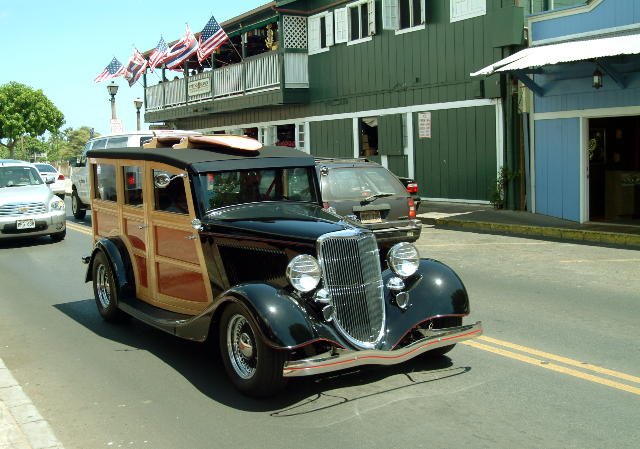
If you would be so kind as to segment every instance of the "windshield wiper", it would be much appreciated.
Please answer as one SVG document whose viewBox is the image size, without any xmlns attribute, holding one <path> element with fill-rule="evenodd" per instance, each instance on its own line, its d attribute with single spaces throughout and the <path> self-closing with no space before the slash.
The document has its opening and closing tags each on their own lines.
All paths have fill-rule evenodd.
<svg viewBox="0 0 640 449">
<path fill-rule="evenodd" d="M 368 204 L 379 198 L 387 197 L 395 195 L 392 193 L 378 193 L 369 196 L 361 200 L 361 204 Z"/>
</svg>

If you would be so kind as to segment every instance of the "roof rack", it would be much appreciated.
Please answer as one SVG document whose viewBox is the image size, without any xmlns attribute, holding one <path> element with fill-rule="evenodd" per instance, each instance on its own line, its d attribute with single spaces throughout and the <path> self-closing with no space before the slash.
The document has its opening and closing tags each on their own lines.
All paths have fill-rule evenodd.
<svg viewBox="0 0 640 449">
<path fill-rule="evenodd" d="M 162 148 L 185 149 L 191 148 L 209 150 L 225 150 L 236 151 L 253 155 L 258 154 L 263 145 L 255 139 L 244 136 L 228 135 L 189 136 L 171 135 L 173 136 L 154 136 L 150 141 L 143 144 L 143 148 Z"/>
</svg>

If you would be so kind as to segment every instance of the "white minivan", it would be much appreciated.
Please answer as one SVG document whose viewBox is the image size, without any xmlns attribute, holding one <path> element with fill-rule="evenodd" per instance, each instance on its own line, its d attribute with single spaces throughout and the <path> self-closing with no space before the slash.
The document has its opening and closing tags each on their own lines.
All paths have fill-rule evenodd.
<svg viewBox="0 0 640 449">
<path fill-rule="evenodd" d="M 83 150 L 71 172 L 72 192 L 71 197 L 72 211 L 74 218 L 81 220 L 84 219 L 87 210 L 90 209 L 89 186 L 89 180 L 87 166 L 86 153 L 90 150 L 132 147 L 142 147 L 143 144 L 151 140 L 154 136 L 185 135 L 200 135 L 201 133 L 193 131 L 181 131 L 173 130 L 151 131 L 147 130 L 145 131 L 136 131 L 118 134 L 106 135 L 90 139 L 85 145 Z"/>
</svg>

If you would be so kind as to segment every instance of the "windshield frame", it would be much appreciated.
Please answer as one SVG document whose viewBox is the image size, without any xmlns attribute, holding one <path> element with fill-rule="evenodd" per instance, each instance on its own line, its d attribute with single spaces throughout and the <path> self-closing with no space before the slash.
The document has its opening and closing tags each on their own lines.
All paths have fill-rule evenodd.
<svg viewBox="0 0 640 449">
<path fill-rule="evenodd" d="M 252 168 L 236 170 L 219 170 L 203 172 L 198 173 L 192 177 L 192 181 L 194 188 L 194 203 L 201 217 L 212 217 L 211 212 L 228 210 L 241 206 L 253 204 L 274 203 L 299 203 L 312 204 L 321 207 L 322 203 L 316 171 L 314 166 L 277 166 L 275 167 L 268 167 Z M 250 172 L 263 172 L 262 174 L 273 170 L 278 171 L 283 171 L 304 170 L 307 176 L 309 192 L 309 199 L 303 199 L 299 200 L 293 199 L 265 199 L 258 201 L 243 201 L 227 204 L 217 207 L 210 207 L 209 203 L 208 176 L 212 173 L 214 177 L 220 174 L 240 173 L 247 174 Z"/>
</svg>

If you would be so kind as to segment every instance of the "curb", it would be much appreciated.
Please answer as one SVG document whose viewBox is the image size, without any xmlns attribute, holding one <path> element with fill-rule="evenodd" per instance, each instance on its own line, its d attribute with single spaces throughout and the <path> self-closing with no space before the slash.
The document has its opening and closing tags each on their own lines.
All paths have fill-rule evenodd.
<svg viewBox="0 0 640 449">
<path fill-rule="evenodd" d="M 506 224 L 499 223 L 458 220 L 447 218 L 440 218 L 430 219 L 422 219 L 423 223 L 432 224 L 436 226 L 491 232 L 497 232 L 528 236 L 534 236 L 564 240 L 581 242 L 585 242 L 626 246 L 632 249 L 636 249 L 640 248 L 640 235 L 574 229 L 538 226 Z"/>
<path fill-rule="evenodd" d="M 41 416 L 31 401 L 0 358 L 0 448 L 33 449 L 63 449 L 62 444 L 58 441 L 46 420 Z"/>
</svg>

